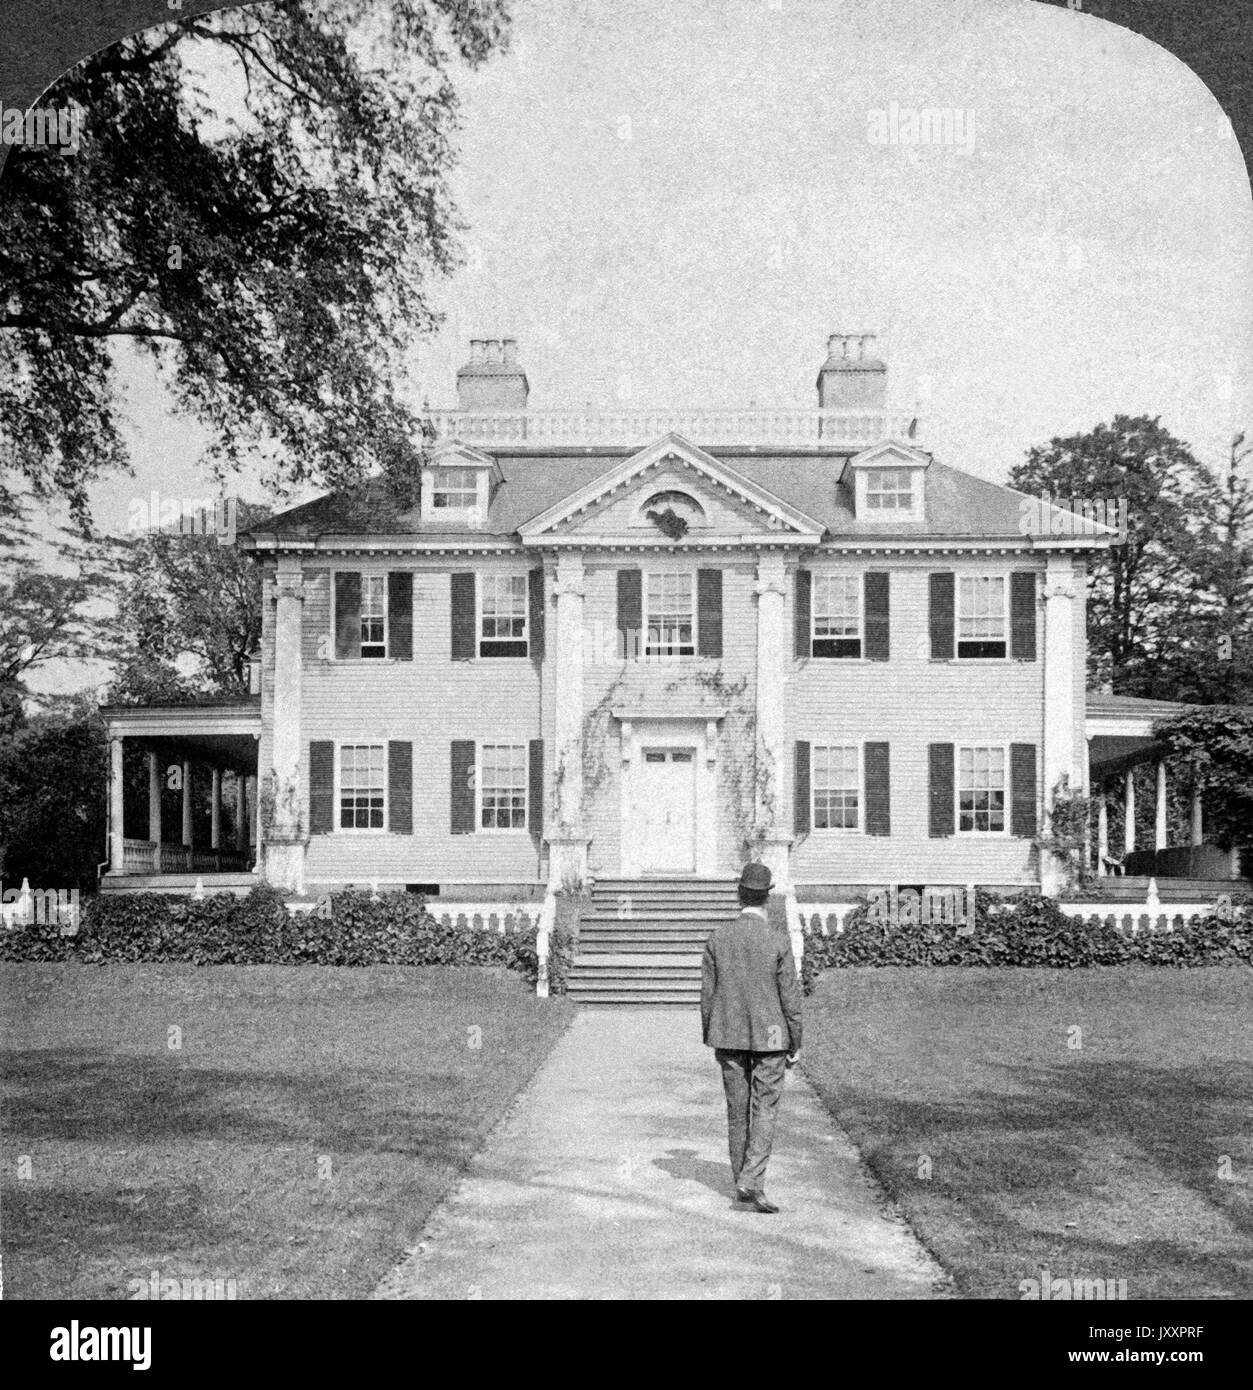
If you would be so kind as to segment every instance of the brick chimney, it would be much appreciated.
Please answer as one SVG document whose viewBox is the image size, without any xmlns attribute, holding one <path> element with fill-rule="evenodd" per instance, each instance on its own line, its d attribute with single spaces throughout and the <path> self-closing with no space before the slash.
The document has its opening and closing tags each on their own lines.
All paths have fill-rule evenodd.
<svg viewBox="0 0 1253 1390">
<path fill-rule="evenodd" d="M 832 334 L 828 339 L 828 355 L 819 372 L 817 380 L 819 409 L 880 410 L 885 404 L 887 367 L 885 363 L 874 355 L 875 336 L 867 334 Z"/>
<path fill-rule="evenodd" d="M 507 412 L 525 412 L 529 391 L 527 377 L 518 360 L 516 338 L 471 340 L 470 360 L 456 374 L 459 409 L 464 412 L 498 411 Z"/>
</svg>

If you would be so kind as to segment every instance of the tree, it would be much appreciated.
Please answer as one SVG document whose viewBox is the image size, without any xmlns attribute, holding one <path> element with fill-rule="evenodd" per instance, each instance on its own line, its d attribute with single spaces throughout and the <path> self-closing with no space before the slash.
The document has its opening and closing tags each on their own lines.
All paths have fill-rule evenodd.
<svg viewBox="0 0 1253 1390">
<path fill-rule="evenodd" d="M 210 460 L 219 476 L 258 452 L 274 460 L 275 480 L 346 486 L 376 463 L 410 473 L 423 439 L 420 423 L 396 393 L 400 352 L 437 322 L 428 300 L 430 280 L 455 268 L 459 223 L 447 188 L 459 108 L 450 72 L 457 60 L 476 67 L 507 42 L 506 0 L 272 0 L 158 27 L 97 53 L 58 82 L 46 100 L 85 108 L 84 134 L 74 158 L 25 145 L 11 150 L 0 191 L 0 464 L 40 498 L 60 497 L 86 528 L 88 486 L 95 477 L 127 466 L 114 381 L 117 346 L 126 342 L 153 361 L 180 405 L 211 431 Z M 236 77 L 244 95 L 238 109 L 218 110 L 203 93 L 206 72 L 220 92 Z M 15 495 L 0 476 L 0 505 Z"/>
<path fill-rule="evenodd" d="M 1072 498 L 1093 502 L 1122 499 L 1129 515 L 1126 542 L 1092 556 L 1088 585 L 1089 681 L 1095 685 L 1111 679 L 1118 692 L 1154 698 L 1202 699 L 1218 653 L 1213 630 L 1222 606 L 1214 586 L 1219 567 L 1220 490 L 1210 472 L 1154 418 L 1119 416 L 1085 434 L 1056 439 L 1028 451 L 1026 461 L 1010 473 L 1011 486 L 1036 495 L 1047 493 L 1060 502 Z"/>
<path fill-rule="evenodd" d="M 1197 765 L 1206 793 L 1206 837 L 1224 847 L 1253 845 L 1253 710 L 1216 706 L 1210 709 L 1191 711 L 1155 725 L 1154 736 L 1171 756 Z"/>
</svg>

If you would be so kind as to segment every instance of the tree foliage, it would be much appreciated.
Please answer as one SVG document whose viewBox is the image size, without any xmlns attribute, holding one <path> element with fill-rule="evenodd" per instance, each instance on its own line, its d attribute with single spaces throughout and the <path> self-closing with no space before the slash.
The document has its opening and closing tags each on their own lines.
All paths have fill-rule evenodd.
<svg viewBox="0 0 1253 1390">
<path fill-rule="evenodd" d="M 1196 764 L 1205 791 L 1206 839 L 1227 848 L 1232 845 L 1253 846 L 1253 710 L 1216 706 L 1180 714 L 1155 726 L 1154 735 L 1172 757 Z"/>
</svg>

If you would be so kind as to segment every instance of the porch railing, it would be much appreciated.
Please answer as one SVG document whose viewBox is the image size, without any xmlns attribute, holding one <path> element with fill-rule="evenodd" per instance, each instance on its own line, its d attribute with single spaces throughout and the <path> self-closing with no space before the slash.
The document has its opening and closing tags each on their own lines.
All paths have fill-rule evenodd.
<svg viewBox="0 0 1253 1390">
<path fill-rule="evenodd" d="M 183 844 L 163 843 L 159 846 L 153 841 L 127 838 L 123 842 L 123 873 L 142 875 L 180 873 L 246 872 L 252 863 L 252 857 L 248 852 L 223 848 L 218 850 L 189 847 Z"/>
</svg>

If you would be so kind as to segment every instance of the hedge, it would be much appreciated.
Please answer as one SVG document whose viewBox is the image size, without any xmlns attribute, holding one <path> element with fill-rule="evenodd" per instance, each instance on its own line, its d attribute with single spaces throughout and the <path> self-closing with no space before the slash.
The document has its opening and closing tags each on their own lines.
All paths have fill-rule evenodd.
<svg viewBox="0 0 1253 1390">
<path fill-rule="evenodd" d="M 121 894 L 98 897 L 83 906 L 77 931 L 67 935 L 58 923 L 24 923 L 0 932 L 0 959 L 27 962 L 245 964 L 501 966 L 518 971 L 534 984 L 538 966 L 536 928 L 507 933 L 443 924 L 427 912 L 420 896 L 403 893 L 370 894 L 354 890 L 330 895 L 313 911 L 289 914 L 282 893 L 262 884 L 243 896 L 209 895 L 202 899 L 150 894 Z M 550 943 L 550 991 L 563 993 L 571 950 L 568 932 L 554 932 Z"/>
<path fill-rule="evenodd" d="M 1176 967 L 1253 964 L 1253 908 L 1246 903 L 1234 906 L 1230 914 L 1193 918 L 1170 930 L 1139 931 L 1133 936 L 1101 921 L 1092 923 L 1065 915 L 1054 900 L 1030 892 L 1007 899 L 977 890 L 973 929 L 948 922 L 921 922 L 896 925 L 873 920 L 868 902 L 859 903 L 845 918 L 843 932 L 824 937 L 806 934 L 802 971 L 805 990 L 811 992 L 824 968 L 855 966 L 996 966 L 1074 968 L 1135 962 Z"/>
</svg>

